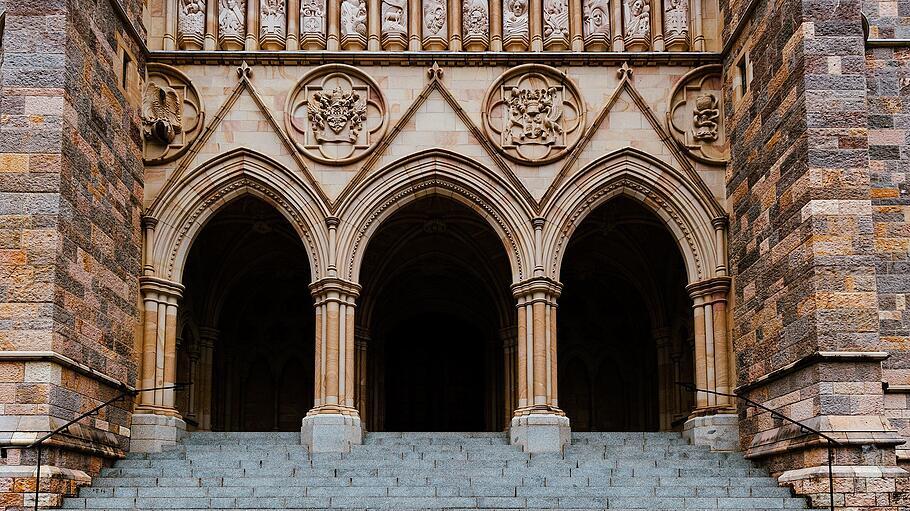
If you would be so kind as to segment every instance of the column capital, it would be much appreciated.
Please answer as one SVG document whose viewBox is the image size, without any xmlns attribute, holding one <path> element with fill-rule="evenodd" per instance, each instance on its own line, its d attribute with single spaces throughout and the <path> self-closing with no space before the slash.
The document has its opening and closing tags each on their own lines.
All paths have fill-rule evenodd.
<svg viewBox="0 0 910 511">
<path fill-rule="evenodd" d="M 334 277 L 327 277 L 314 282 L 309 285 L 311 293 L 317 305 L 327 301 L 335 301 L 347 303 L 351 305 L 359 296 L 362 289 L 360 285 L 346 280 Z"/>
<path fill-rule="evenodd" d="M 220 332 L 217 328 L 211 327 L 199 327 L 198 331 L 200 339 L 200 344 L 206 347 L 213 347 L 219 336 Z"/>
<path fill-rule="evenodd" d="M 182 284 L 157 277 L 146 275 L 139 277 L 140 291 L 144 298 L 153 298 L 153 295 L 157 295 L 158 299 L 162 301 L 175 301 L 181 299 L 185 288 Z"/>
<path fill-rule="evenodd" d="M 554 280 L 547 277 L 534 277 L 512 285 L 511 287 L 514 297 L 522 304 L 530 303 L 536 301 L 543 301 L 550 302 L 554 305 L 561 293 L 562 288 L 562 284 Z"/>
<path fill-rule="evenodd" d="M 157 218 L 147 215 L 143 215 L 141 218 L 141 225 L 143 229 L 154 229 L 157 225 L 159 221 Z"/>
<path fill-rule="evenodd" d="M 731 278 L 726 276 L 721 276 L 708 279 L 698 282 L 692 283 L 686 286 L 686 289 L 692 299 L 701 298 L 707 298 L 716 297 L 725 298 L 730 289 L 731 283 Z"/>
<path fill-rule="evenodd" d="M 712 225 L 715 229 L 721 229 L 726 228 L 729 224 L 729 220 L 727 216 L 714 217 L 711 221 Z"/>
</svg>

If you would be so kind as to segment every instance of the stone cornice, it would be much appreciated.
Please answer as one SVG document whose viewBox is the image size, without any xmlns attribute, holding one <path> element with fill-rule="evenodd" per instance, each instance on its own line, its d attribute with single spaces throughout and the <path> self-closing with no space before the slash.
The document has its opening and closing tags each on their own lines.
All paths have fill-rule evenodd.
<svg viewBox="0 0 910 511">
<path fill-rule="evenodd" d="M 15 362 L 44 361 L 54 363 L 81 374 L 114 388 L 131 391 L 136 388 L 128 384 L 63 355 L 52 351 L 0 351 L 0 362 Z"/>
<path fill-rule="evenodd" d="M 890 356 L 888 352 L 830 351 L 816 351 L 778 369 L 772 371 L 750 382 L 736 388 L 735 393 L 740 394 L 771 383 L 808 366 L 819 363 L 858 362 L 881 362 Z"/>
<path fill-rule="evenodd" d="M 722 54 L 712 52 L 577 52 L 563 51 L 533 52 L 529 51 L 515 52 L 460 52 L 438 51 L 403 52 L 343 51 L 170 51 L 156 50 L 150 52 L 148 61 L 173 65 L 207 64 L 238 65 L 245 61 L 251 65 L 319 65 L 331 63 L 340 63 L 352 65 L 392 65 L 428 67 L 436 63 L 441 66 L 467 67 L 486 66 L 511 66 L 530 63 L 545 63 L 552 66 L 619 66 L 626 62 L 634 66 L 653 65 L 674 65 L 690 67 L 722 63 Z"/>
</svg>

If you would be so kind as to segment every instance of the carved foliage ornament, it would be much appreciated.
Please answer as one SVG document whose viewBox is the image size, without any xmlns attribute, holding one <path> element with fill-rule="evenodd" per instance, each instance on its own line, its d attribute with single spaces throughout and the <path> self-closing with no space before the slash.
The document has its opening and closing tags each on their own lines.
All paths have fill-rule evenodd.
<svg viewBox="0 0 910 511">
<path fill-rule="evenodd" d="M 298 83 L 290 97 L 286 112 L 286 124 L 289 135 L 299 150 L 315 160 L 329 164 L 346 164 L 360 159 L 374 149 L 383 135 L 388 123 L 388 116 L 385 101 L 377 84 L 370 78 L 355 68 L 339 64 L 331 64 L 316 69 L 304 76 Z"/>
<path fill-rule="evenodd" d="M 151 63 L 147 65 L 147 77 L 142 95 L 142 132 L 144 141 L 143 156 L 146 163 L 159 164 L 174 160 L 185 152 L 202 130 L 204 114 L 200 97 L 188 78 L 183 73 L 166 65 Z"/>
<path fill-rule="evenodd" d="M 181 49 L 192 50 L 197 50 L 202 49 L 204 41 L 206 0 L 179 0 L 177 16 L 177 40 Z"/>
<path fill-rule="evenodd" d="M 560 158 L 578 142 L 584 127 L 585 107 L 578 89 L 568 77 L 559 71 L 544 65 L 530 64 L 516 67 L 502 75 L 487 93 L 484 102 L 484 126 L 488 136 L 506 157 L 522 163 L 536 165 L 548 163 Z"/>
<path fill-rule="evenodd" d="M 704 163 L 720 165 L 726 163 L 729 153 L 723 126 L 721 65 L 708 65 L 691 71 L 680 79 L 670 93 L 667 117 L 669 130 L 678 144 L 694 158 Z"/>
</svg>

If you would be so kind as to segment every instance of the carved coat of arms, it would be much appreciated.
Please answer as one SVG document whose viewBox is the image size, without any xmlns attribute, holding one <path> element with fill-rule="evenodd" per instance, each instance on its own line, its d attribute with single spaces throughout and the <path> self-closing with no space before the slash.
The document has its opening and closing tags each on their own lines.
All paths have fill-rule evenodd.
<svg viewBox="0 0 910 511">
<path fill-rule="evenodd" d="M 559 123 L 563 110 L 557 105 L 558 97 L 557 88 L 553 87 L 536 89 L 528 89 L 513 87 L 507 100 L 509 108 L 509 119 L 511 127 L 512 142 L 516 144 L 534 143 L 547 145 L 554 144 L 563 131 Z"/>
<path fill-rule="evenodd" d="M 339 86 L 328 92 L 318 92 L 314 93 L 311 100 L 307 100 L 308 114 L 311 128 L 318 142 L 336 142 L 343 141 L 351 143 L 356 142 L 367 118 L 367 104 L 356 91 L 345 92 Z"/>
</svg>

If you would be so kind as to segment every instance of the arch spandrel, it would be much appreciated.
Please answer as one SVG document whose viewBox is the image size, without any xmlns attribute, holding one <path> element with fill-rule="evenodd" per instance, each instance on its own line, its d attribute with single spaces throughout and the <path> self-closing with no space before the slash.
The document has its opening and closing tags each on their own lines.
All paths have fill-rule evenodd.
<svg viewBox="0 0 910 511">
<path fill-rule="evenodd" d="M 441 149 L 434 149 L 413 154 L 399 160 L 376 172 L 359 184 L 338 208 L 338 217 L 342 220 L 339 228 L 336 259 L 339 276 L 354 281 L 359 281 L 360 266 L 370 238 L 380 224 L 398 208 L 414 200 L 434 194 L 451 198 L 471 208 L 489 223 L 501 239 L 508 255 L 513 281 L 519 281 L 530 276 L 533 269 L 533 230 L 531 226 L 532 208 L 510 184 L 472 159 Z"/>
<path fill-rule="evenodd" d="M 177 282 L 182 282 L 184 266 L 195 238 L 211 218 L 227 204 L 240 197 L 250 194 L 271 205 L 285 217 L 298 234 L 306 250 L 313 281 L 321 277 L 327 257 L 327 238 L 324 219 L 328 216 L 327 209 L 307 183 L 280 164 L 261 154 L 247 149 L 238 149 L 216 157 L 202 164 L 168 189 L 164 189 L 145 214 L 157 221 L 152 248 L 153 266 L 158 277 Z"/>
<path fill-rule="evenodd" d="M 606 155 L 592 162 L 562 185 L 544 207 L 542 216 L 546 219 L 543 235 L 543 247 L 542 260 L 548 275 L 558 281 L 560 277 L 562 261 L 568 243 L 576 229 L 592 210 L 618 195 L 624 195 L 642 203 L 664 223 L 675 239 L 685 263 L 687 278 L 690 283 L 697 282 L 713 277 L 719 256 L 716 250 L 714 229 L 711 221 L 720 215 L 716 205 L 702 199 L 696 187 L 679 172 L 653 157 L 630 147 Z"/>
</svg>

